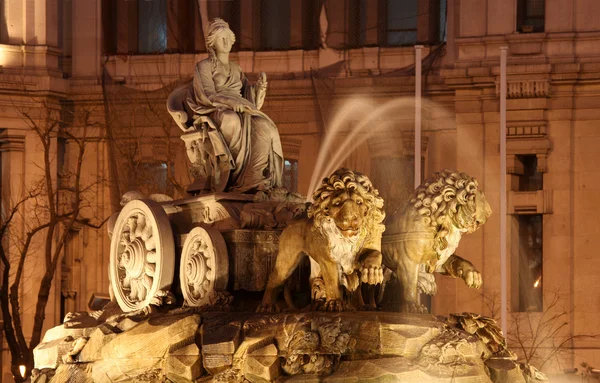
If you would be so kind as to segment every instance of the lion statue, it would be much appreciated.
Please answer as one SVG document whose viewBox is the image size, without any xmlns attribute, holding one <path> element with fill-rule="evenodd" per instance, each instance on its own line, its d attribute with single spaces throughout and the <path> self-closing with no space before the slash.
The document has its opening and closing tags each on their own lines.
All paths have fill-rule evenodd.
<svg viewBox="0 0 600 383">
<path fill-rule="evenodd" d="M 417 188 L 413 198 L 401 208 L 400 213 L 391 215 L 386 223 L 386 234 L 382 239 L 383 264 L 396 273 L 402 286 L 403 305 L 402 310 L 408 312 L 426 312 L 425 308 L 417 303 L 417 285 L 422 283 L 423 276 L 419 271 L 431 274 L 435 272 L 463 279 L 470 288 L 479 288 L 482 283 L 481 275 L 470 262 L 454 254 L 463 234 L 472 233 L 485 223 L 491 214 L 491 209 L 478 185 L 476 179 L 466 174 L 447 169 L 435 174 L 423 184 Z M 435 293 L 435 282 L 431 288 L 423 292 Z"/>
<path fill-rule="evenodd" d="M 279 241 L 279 250 L 273 271 L 269 277 L 261 305 L 256 309 L 260 312 L 276 312 L 280 310 L 276 304 L 277 292 L 301 261 L 304 255 L 310 256 L 311 264 L 311 285 L 318 278 L 321 282 L 324 293 L 318 298 L 314 309 L 326 311 L 340 311 L 354 309 L 343 298 L 342 285 L 351 292 L 356 290 L 361 282 L 373 285 L 381 283 L 383 279 L 381 247 L 381 237 L 385 228 L 382 222 L 386 216 L 383 210 L 383 201 L 369 179 L 363 174 L 342 168 L 323 180 L 322 184 L 313 195 L 314 202 L 308 208 L 307 217 L 290 222 L 281 235 Z"/>
</svg>

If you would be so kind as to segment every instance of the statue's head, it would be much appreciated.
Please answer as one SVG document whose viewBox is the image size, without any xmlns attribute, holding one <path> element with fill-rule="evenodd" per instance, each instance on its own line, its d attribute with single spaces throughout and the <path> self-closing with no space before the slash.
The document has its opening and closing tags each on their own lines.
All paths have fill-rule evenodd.
<svg viewBox="0 0 600 383">
<path fill-rule="evenodd" d="M 485 223 L 492 213 L 489 205 L 475 178 L 460 172 L 446 169 L 440 172 L 436 173 L 416 189 L 414 197 L 410 202 L 424 221 L 430 225 L 432 231 L 436 232 L 436 247 L 440 250 L 444 250 L 448 242 L 446 238 L 450 232 L 451 225 L 463 233 L 471 233 L 475 231 Z"/>
<path fill-rule="evenodd" d="M 335 225 L 334 229 L 346 237 L 351 237 L 366 229 L 367 232 L 384 231 L 381 223 L 385 217 L 383 210 L 383 201 L 367 176 L 342 167 L 323 180 L 323 182 L 313 195 L 313 202 L 308 211 L 308 216 L 314 219 L 314 228 L 319 229 L 327 225 Z"/>
<path fill-rule="evenodd" d="M 209 23 L 207 30 L 206 46 L 209 53 L 211 57 L 215 56 L 217 51 L 223 49 L 227 49 L 228 53 L 235 41 L 235 34 L 231 30 L 228 23 L 223 20 L 219 18 L 215 18 L 214 20 Z M 223 37 L 225 39 L 226 45 L 225 47 L 221 46 L 223 45 Z"/>
</svg>

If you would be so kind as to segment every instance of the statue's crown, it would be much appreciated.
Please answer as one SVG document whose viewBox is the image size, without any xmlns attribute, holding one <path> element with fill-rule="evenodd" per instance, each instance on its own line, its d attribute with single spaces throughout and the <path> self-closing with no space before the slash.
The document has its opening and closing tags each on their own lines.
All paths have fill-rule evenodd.
<svg viewBox="0 0 600 383">
<path fill-rule="evenodd" d="M 220 18 L 214 18 L 209 24 L 207 30 L 208 34 L 209 34 L 213 31 L 218 29 L 225 28 L 230 29 L 229 25 L 227 22 Z"/>
</svg>

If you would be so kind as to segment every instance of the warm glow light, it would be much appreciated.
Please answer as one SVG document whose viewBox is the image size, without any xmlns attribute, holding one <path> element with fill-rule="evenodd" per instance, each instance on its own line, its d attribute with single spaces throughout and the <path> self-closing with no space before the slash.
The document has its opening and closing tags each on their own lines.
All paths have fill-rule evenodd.
<svg viewBox="0 0 600 383">
<path fill-rule="evenodd" d="M 24 365 L 20 365 L 19 368 L 20 373 L 23 378 L 25 377 L 26 370 L 26 366 Z"/>
<path fill-rule="evenodd" d="M 535 288 L 539 287 L 541 280 L 541 275 L 534 283 L 534 288 Z"/>
</svg>

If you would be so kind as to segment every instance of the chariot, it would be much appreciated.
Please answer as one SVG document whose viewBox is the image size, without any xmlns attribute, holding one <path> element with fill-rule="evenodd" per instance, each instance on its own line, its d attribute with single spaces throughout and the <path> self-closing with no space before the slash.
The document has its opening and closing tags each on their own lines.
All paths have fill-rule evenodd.
<svg viewBox="0 0 600 383">
<path fill-rule="evenodd" d="M 237 290 L 263 291 L 277 254 L 280 229 L 265 229 L 263 217 L 270 212 L 264 209 L 256 212 L 253 195 L 226 193 L 216 193 L 172 201 L 158 202 L 148 199 L 133 200 L 127 203 L 117 217 L 112 232 L 110 250 L 109 275 L 113 298 L 124 312 L 140 310 L 167 302 L 190 307 L 212 306 L 224 292 Z"/>
</svg>

